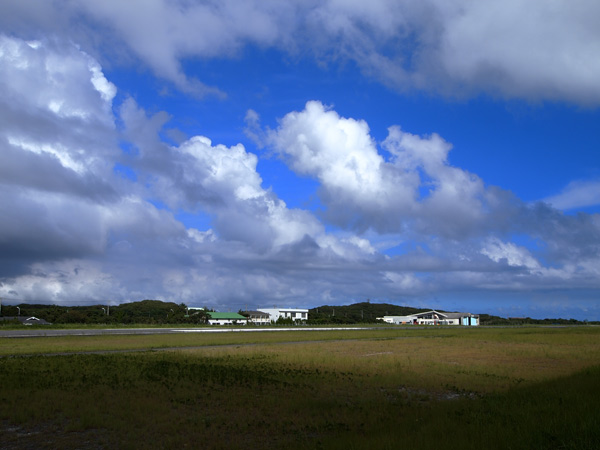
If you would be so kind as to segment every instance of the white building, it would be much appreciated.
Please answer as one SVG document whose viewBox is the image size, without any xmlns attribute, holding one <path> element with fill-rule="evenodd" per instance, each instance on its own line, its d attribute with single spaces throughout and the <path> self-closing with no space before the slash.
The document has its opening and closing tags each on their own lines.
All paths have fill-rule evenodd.
<svg viewBox="0 0 600 450">
<path fill-rule="evenodd" d="M 209 325 L 247 325 L 247 318 L 239 314 L 235 313 L 209 312 L 207 312 L 208 319 L 207 320 Z"/>
<path fill-rule="evenodd" d="M 258 311 L 269 314 L 270 322 L 276 322 L 280 317 L 285 319 L 290 318 L 294 321 L 306 321 L 308 318 L 308 309 L 286 308 L 259 308 Z"/>
<path fill-rule="evenodd" d="M 271 323 L 270 316 L 268 313 L 260 311 L 243 311 L 241 314 L 248 318 L 248 322 L 257 325 L 268 325 Z"/>
<path fill-rule="evenodd" d="M 452 325 L 475 326 L 479 326 L 479 316 L 471 313 L 445 312 L 440 312 L 433 310 L 406 316 L 385 316 L 380 319 L 387 323 L 394 324 L 442 325 Z"/>
<path fill-rule="evenodd" d="M 386 316 L 382 317 L 376 318 L 390 324 L 413 324 L 416 317 L 414 316 Z"/>
</svg>

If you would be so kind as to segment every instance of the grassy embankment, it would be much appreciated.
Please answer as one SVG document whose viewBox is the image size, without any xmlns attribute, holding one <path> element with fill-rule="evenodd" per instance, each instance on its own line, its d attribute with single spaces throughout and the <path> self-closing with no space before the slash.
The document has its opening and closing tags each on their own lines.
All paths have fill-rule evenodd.
<svg viewBox="0 0 600 450">
<path fill-rule="evenodd" d="M 595 399 L 600 398 L 600 327 L 575 327 L 571 328 L 454 329 L 440 328 L 365 331 L 240 333 L 205 335 L 118 336 L 0 340 L 0 353 L 6 355 L 45 352 L 174 347 L 197 347 L 163 352 L 12 357 L 0 358 L 0 431 L 5 449 L 30 445 L 69 448 L 194 448 L 399 448 L 556 448 L 593 449 L 600 440 L 600 410 Z"/>
</svg>

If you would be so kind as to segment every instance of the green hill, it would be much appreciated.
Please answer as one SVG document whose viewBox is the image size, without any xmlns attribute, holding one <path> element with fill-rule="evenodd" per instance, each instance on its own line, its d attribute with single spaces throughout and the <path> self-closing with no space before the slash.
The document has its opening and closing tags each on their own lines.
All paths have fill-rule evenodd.
<svg viewBox="0 0 600 450">
<path fill-rule="evenodd" d="M 91 324 L 155 324 L 204 323 L 205 314 L 197 312 L 188 316 L 186 305 L 172 302 L 165 302 L 158 300 L 143 300 L 114 306 L 102 305 L 80 306 L 68 306 L 33 304 L 19 304 L 20 316 L 34 316 L 56 324 L 74 323 Z M 16 316 L 18 312 L 17 306 L 7 306 L 3 307 L 2 316 Z"/>
<path fill-rule="evenodd" d="M 348 324 L 357 323 L 375 323 L 377 318 L 387 315 L 408 315 L 429 310 L 427 309 L 421 309 L 405 306 L 401 306 L 385 303 L 381 303 L 362 302 L 350 305 L 342 306 L 335 306 L 325 305 L 310 309 L 308 322 L 312 324 L 331 323 L 344 323 Z"/>
</svg>

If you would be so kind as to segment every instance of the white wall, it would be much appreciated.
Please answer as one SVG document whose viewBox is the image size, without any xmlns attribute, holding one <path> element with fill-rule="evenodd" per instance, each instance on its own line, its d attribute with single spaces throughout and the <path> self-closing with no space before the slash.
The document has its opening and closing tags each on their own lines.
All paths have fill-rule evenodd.
<svg viewBox="0 0 600 450">
<path fill-rule="evenodd" d="M 213 325 L 246 325 L 248 321 L 239 319 L 234 321 L 230 319 L 208 319 L 208 324 Z"/>
<path fill-rule="evenodd" d="M 295 321 L 306 320 L 308 319 L 308 309 L 284 308 L 266 308 L 257 310 L 269 314 L 271 322 L 276 322 L 280 317 L 287 318 L 291 318 Z"/>
<path fill-rule="evenodd" d="M 416 316 L 385 316 L 381 319 L 387 323 L 400 325 L 403 324 L 412 324 L 414 319 L 416 319 Z"/>
</svg>

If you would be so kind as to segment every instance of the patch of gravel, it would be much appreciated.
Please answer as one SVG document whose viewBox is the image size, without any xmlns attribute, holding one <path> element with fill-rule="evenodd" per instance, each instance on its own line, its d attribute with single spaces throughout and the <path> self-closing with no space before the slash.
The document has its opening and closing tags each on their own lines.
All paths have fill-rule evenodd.
<svg viewBox="0 0 600 450">
<path fill-rule="evenodd" d="M 470 399 L 476 399 L 481 397 L 481 395 L 475 392 L 465 391 L 457 391 L 453 390 L 447 391 L 432 391 L 404 386 L 400 386 L 397 390 L 386 390 L 390 401 L 398 401 L 398 393 L 403 398 L 409 401 L 421 403 L 425 403 L 433 401 L 451 401 L 465 398 Z"/>
<path fill-rule="evenodd" d="M 35 450 L 66 449 L 99 450 L 114 448 L 107 440 L 103 430 L 93 429 L 77 431 L 68 431 L 56 423 L 15 424 L 7 420 L 0 420 L 1 449 L 6 450 Z"/>
</svg>

